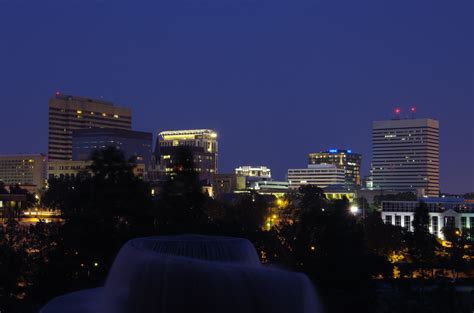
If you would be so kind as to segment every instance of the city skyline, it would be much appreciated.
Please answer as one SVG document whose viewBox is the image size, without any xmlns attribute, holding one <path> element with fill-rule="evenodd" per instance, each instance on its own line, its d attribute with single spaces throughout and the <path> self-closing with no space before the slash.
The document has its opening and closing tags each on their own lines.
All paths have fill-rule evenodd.
<svg viewBox="0 0 474 313">
<path fill-rule="evenodd" d="M 0 5 L 0 27 L 12 30 L 4 35 L 8 48 L 0 51 L 0 59 L 5 61 L 0 80 L 3 87 L 0 98 L 3 115 L 15 117 L 3 120 L 0 130 L 9 134 L 2 142 L 0 154 L 47 152 L 47 100 L 56 92 L 109 100 L 132 108 L 134 117 L 133 129 L 157 133 L 162 130 L 177 129 L 209 128 L 218 130 L 220 146 L 219 172 L 231 172 L 238 164 L 264 164 L 271 168 L 276 179 L 283 179 L 287 168 L 305 167 L 307 154 L 332 148 L 351 149 L 363 155 L 362 174 L 367 175 L 371 158 L 371 121 L 389 119 L 395 106 L 407 110 L 415 104 L 419 116 L 440 120 L 440 180 L 442 192 L 462 193 L 474 190 L 472 159 L 474 148 L 472 135 L 473 97 L 472 91 L 473 43 L 462 38 L 472 38 L 467 0 L 450 7 L 434 2 L 428 11 L 423 5 L 405 1 L 397 4 L 341 3 L 323 2 L 313 5 L 275 3 L 266 5 L 266 12 L 256 3 L 248 3 L 244 8 L 210 1 L 208 7 L 179 4 L 144 4 L 140 7 L 104 1 L 86 1 L 75 4 L 75 10 L 57 1 L 41 4 L 16 3 L 4 0 Z M 86 17 L 89 23 L 69 23 Z M 24 24 L 19 17 L 28 17 Z M 403 24 L 393 22 L 403 20 Z"/>
</svg>

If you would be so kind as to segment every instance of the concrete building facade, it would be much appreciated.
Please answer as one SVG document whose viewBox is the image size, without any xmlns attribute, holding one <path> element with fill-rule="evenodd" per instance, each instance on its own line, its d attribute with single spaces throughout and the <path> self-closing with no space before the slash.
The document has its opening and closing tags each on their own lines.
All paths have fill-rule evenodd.
<svg viewBox="0 0 474 313">
<path fill-rule="evenodd" d="M 373 153 L 372 168 L 373 189 L 380 189 L 397 190 L 401 192 L 409 191 L 419 194 L 434 197 L 439 196 L 439 122 L 432 119 L 394 119 L 396 120 L 377 121 L 373 122 L 372 135 L 372 149 Z"/>
<path fill-rule="evenodd" d="M 428 208 L 430 220 L 429 230 L 434 235 L 442 239 L 444 238 L 442 230 L 445 227 L 451 226 L 459 229 L 468 228 L 474 228 L 474 201 L 467 200 L 460 198 L 422 198 L 420 200 L 425 202 Z M 419 201 L 382 201 L 382 218 L 385 223 L 405 228 L 409 231 L 413 231 L 412 223 L 414 219 L 415 210 L 419 205 Z"/>
<path fill-rule="evenodd" d="M 309 164 L 308 168 L 298 169 L 288 169 L 288 176 L 289 188 L 293 189 L 297 189 L 304 185 L 314 185 L 321 188 L 324 188 L 331 185 L 340 185 L 345 183 L 345 173 L 344 169 L 338 167 L 332 164 Z"/>
<path fill-rule="evenodd" d="M 72 131 L 76 129 L 99 128 L 115 128 L 119 129 L 130 130 L 132 125 L 132 116 L 129 108 L 115 106 L 112 102 L 75 96 L 65 95 L 57 93 L 49 102 L 49 118 L 48 141 L 48 159 L 52 161 L 61 160 L 72 160 Z"/>
<path fill-rule="evenodd" d="M 0 155 L 0 179 L 6 186 L 19 184 L 21 187 L 35 193 L 40 191 L 46 186 L 46 156 L 43 154 L 20 154 L 18 155 Z"/>
</svg>

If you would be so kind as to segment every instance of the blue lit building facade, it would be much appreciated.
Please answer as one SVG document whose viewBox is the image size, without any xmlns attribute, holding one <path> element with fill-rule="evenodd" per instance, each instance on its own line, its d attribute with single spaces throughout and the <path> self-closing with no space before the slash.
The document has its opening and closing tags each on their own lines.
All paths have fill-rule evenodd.
<svg viewBox="0 0 474 313">
<path fill-rule="evenodd" d="M 152 133 L 137 131 L 117 129 L 107 128 L 92 128 L 88 129 L 73 130 L 72 134 L 72 156 L 74 161 L 79 161 L 88 160 L 91 154 L 95 150 L 111 146 L 121 150 L 127 158 L 135 157 L 137 164 L 143 164 L 146 166 L 149 164 L 152 152 Z"/>
<path fill-rule="evenodd" d="M 361 184 L 361 163 L 362 159 L 361 154 L 353 153 L 352 150 L 332 149 L 315 153 L 310 153 L 308 157 L 308 165 L 323 164 L 332 164 L 339 168 L 344 169 L 345 175 L 345 184 L 349 187 L 359 187 Z"/>
</svg>

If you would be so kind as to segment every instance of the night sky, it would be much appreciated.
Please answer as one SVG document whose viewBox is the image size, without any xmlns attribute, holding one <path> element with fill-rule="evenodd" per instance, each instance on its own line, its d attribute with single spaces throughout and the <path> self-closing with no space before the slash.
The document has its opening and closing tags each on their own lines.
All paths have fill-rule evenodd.
<svg viewBox="0 0 474 313">
<path fill-rule="evenodd" d="M 432 117 L 440 120 L 441 142 L 441 190 L 445 192 L 474 192 L 474 94 L 474 44 L 473 5 L 471 0 L 442 1 L 432 0 L 367 1 L 363 0 L 246 0 L 157 0 L 153 1 L 83 0 L 0 0 L 0 131 L 2 135 L 0 153 L 47 152 L 47 102 L 56 90 L 69 94 L 108 99 L 133 108 L 133 128 L 156 133 L 161 130 L 195 128 L 215 128 L 220 134 L 220 172 L 229 172 L 238 165 L 268 165 L 276 178 L 283 179 L 287 168 L 306 166 L 307 153 L 333 148 L 349 148 L 364 155 L 364 174 L 368 172 L 371 154 L 371 124 L 373 120 L 390 118 L 394 107 L 408 108 L 416 104 L 419 117 Z"/>
</svg>

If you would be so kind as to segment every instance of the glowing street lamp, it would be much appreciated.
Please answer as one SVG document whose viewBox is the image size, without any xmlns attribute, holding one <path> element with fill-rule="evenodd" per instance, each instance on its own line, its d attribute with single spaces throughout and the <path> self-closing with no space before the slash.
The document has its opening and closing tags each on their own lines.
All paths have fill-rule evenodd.
<svg viewBox="0 0 474 313">
<path fill-rule="evenodd" d="M 357 214 L 359 210 L 357 206 L 351 206 L 350 208 L 350 212 L 355 215 L 356 214 Z"/>
</svg>

